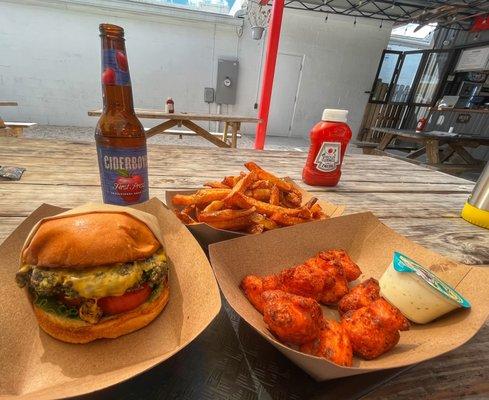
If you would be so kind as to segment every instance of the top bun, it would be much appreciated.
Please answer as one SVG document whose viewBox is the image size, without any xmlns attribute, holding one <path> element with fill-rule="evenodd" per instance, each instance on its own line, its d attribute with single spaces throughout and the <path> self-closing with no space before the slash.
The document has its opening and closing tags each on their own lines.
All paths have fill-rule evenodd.
<svg viewBox="0 0 489 400">
<path fill-rule="evenodd" d="M 22 254 L 22 263 L 53 268 L 60 267 L 83 268 L 127 262 L 147 258 L 156 252 L 161 245 L 147 225 L 135 218 L 125 213 L 106 213 L 100 212 L 77 215 L 43 221 Z"/>
</svg>

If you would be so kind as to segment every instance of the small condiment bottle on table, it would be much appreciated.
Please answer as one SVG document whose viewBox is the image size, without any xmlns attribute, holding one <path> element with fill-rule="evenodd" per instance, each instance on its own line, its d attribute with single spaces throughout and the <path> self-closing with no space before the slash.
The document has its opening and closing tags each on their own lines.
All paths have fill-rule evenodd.
<svg viewBox="0 0 489 400">
<path fill-rule="evenodd" d="M 311 142 L 308 157 L 302 175 L 304 182 L 310 185 L 317 186 L 336 186 L 340 179 L 341 175 L 341 167 L 345 152 L 352 135 L 352 133 L 347 123 L 348 110 L 324 109 L 322 117 L 322 121 L 316 124 L 312 129 L 310 133 L 310 140 Z"/>
<path fill-rule="evenodd" d="M 415 131 L 419 133 L 420 132 L 424 131 L 425 128 L 427 124 L 427 119 L 423 117 L 424 118 L 420 118 L 418 122 L 417 121 L 416 129 Z"/>
<path fill-rule="evenodd" d="M 167 99 L 165 105 L 165 112 L 168 113 L 174 113 L 174 102 L 172 98 L 170 97 L 168 98 Z"/>
</svg>

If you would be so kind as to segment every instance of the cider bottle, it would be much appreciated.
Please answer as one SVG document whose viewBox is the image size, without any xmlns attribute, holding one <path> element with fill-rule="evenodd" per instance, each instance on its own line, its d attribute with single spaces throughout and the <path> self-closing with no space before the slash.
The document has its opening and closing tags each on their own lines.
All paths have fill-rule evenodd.
<svg viewBox="0 0 489 400">
<path fill-rule="evenodd" d="M 125 47 L 124 30 L 119 26 L 108 24 L 99 24 L 101 41 L 103 112 L 96 126 L 95 135 L 102 191 L 104 203 L 120 205 L 127 205 L 143 202 L 149 199 L 148 180 L 148 171 L 146 138 L 143 126 L 136 116 L 133 105 L 132 90 Z"/>
</svg>

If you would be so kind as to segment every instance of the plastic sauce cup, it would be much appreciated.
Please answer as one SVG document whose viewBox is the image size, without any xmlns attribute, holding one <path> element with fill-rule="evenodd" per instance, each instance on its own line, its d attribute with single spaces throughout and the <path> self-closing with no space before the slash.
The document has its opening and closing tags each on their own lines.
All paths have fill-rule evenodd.
<svg viewBox="0 0 489 400">
<path fill-rule="evenodd" d="M 471 306 L 468 300 L 464 298 L 461 294 L 430 271 L 408 257 L 395 251 L 392 262 L 379 281 L 382 296 L 401 311 L 408 319 L 416 323 L 423 324 L 430 322 L 439 317 L 449 312 L 458 308 L 470 308 Z"/>
</svg>

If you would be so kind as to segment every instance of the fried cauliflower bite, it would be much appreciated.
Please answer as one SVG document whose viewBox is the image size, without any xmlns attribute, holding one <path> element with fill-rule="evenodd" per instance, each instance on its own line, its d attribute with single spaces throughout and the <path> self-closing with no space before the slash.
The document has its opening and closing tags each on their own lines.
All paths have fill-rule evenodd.
<svg viewBox="0 0 489 400">
<path fill-rule="evenodd" d="M 348 367 L 352 366 L 353 352 L 351 343 L 348 335 L 344 327 L 339 322 L 323 318 L 322 326 L 318 338 L 311 342 L 305 344 L 300 347 L 300 351 L 319 357 L 322 357 L 339 365 Z"/>
<path fill-rule="evenodd" d="M 318 266 L 329 275 L 328 283 L 325 287 L 319 300 L 322 304 L 335 304 L 344 296 L 349 292 L 348 283 L 346 277 L 345 277 L 343 268 L 337 263 L 333 261 L 327 261 L 319 257 L 314 257 L 305 262 L 309 265 L 313 264 Z"/>
<path fill-rule="evenodd" d="M 241 287 L 249 300 L 259 312 L 263 313 L 263 307 L 261 293 L 267 290 L 274 290 L 279 289 L 289 293 L 311 298 L 325 304 L 335 304 L 349 292 L 348 283 L 349 277 L 355 279 L 362 273 L 343 250 L 331 250 L 320 253 L 316 256 L 309 259 L 303 264 L 282 270 L 279 274 L 262 277 L 251 275 L 245 277 L 241 283 Z"/>
<path fill-rule="evenodd" d="M 392 349 L 398 342 L 400 338 L 399 330 L 405 330 L 409 329 L 409 322 L 397 309 L 382 298 L 373 302 L 368 306 L 356 310 L 352 310 L 343 315 L 341 323 L 346 330 L 351 342 L 354 354 L 368 360 L 374 359 Z"/>
<path fill-rule="evenodd" d="M 279 340 L 287 344 L 300 345 L 311 341 L 318 337 L 321 328 L 322 320 L 322 311 L 318 303 L 313 299 L 295 295 L 280 290 L 264 291 L 262 295 L 264 306 L 263 311 L 264 316 L 263 318 L 269 329 Z"/>
<path fill-rule="evenodd" d="M 280 288 L 280 281 L 277 275 L 272 275 L 263 277 L 251 275 L 247 275 L 242 281 L 240 286 L 246 296 L 250 302 L 259 312 L 263 314 L 263 304 L 262 293 L 267 290 L 274 290 Z"/>
<path fill-rule="evenodd" d="M 341 316 L 347 312 L 347 311 L 354 310 L 367 306 L 376 300 L 380 299 L 380 287 L 378 282 L 375 278 L 370 278 L 355 287 L 338 302 L 338 310 Z"/>
<path fill-rule="evenodd" d="M 357 264 L 353 262 L 353 261 L 345 251 L 340 249 L 333 249 L 323 252 L 319 253 L 319 257 L 327 261 L 335 261 L 339 263 L 342 267 L 345 273 L 345 276 L 348 282 L 358 279 L 362 272 Z"/>
<path fill-rule="evenodd" d="M 389 303 L 385 299 L 381 298 L 373 302 L 369 306 L 370 310 L 372 310 L 375 315 L 382 323 L 384 327 L 386 327 L 402 331 L 406 331 L 410 329 L 410 324 L 406 317 L 401 313 L 399 309 Z"/>
<path fill-rule="evenodd" d="M 334 280 L 331 275 L 317 264 L 313 262 L 299 265 L 282 271 L 279 275 L 281 285 L 281 289 L 289 293 L 311 298 L 317 301 L 321 299 L 325 289 L 334 285 Z"/>
</svg>

